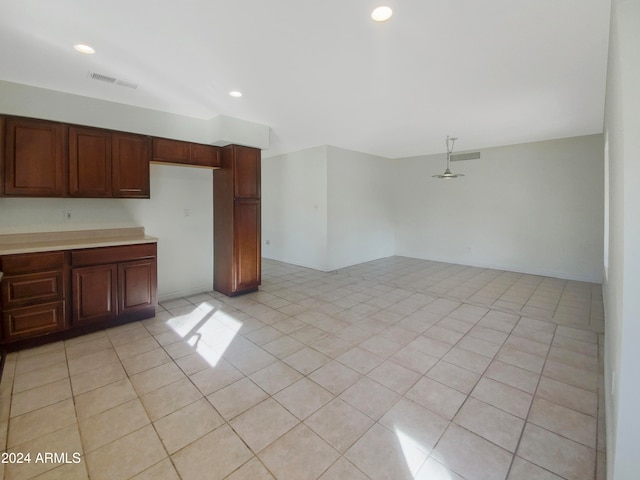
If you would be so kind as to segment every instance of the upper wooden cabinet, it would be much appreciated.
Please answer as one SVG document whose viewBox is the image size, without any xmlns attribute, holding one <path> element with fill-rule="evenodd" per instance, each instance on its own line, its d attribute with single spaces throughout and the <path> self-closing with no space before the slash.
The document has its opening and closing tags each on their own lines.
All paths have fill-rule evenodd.
<svg viewBox="0 0 640 480">
<path fill-rule="evenodd" d="M 89 197 L 150 198 L 149 162 L 150 154 L 149 137 L 94 128 L 69 126 L 69 196 Z"/>
<path fill-rule="evenodd" d="M 226 157 L 229 161 L 229 166 L 233 169 L 234 189 L 234 196 L 237 198 L 260 198 L 261 174 L 260 163 L 261 165 L 261 154 L 260 150 L 236 145 L 230 145 L 225 147 Z"/>
<path fill-rule="evenodd" d="M 214 146 L 161 138 L 153 138 L 152 145 L 152 161 L 209 167 L 220 167 L 219 148 Z"/>
<path fill-rule="evenodd" d="M 17 117 L 5 117 L 3 156 L 0 162 L 4 176 L 2 194 L 9 196 L 16 196 L 105 198 L 109 197 L 128 198 L 150 198 L 149 164 L 151 151 L 150 137 L 109 130 Z"/>
<path fill-rule="evenodd" d="M 112 196 L 123 198 L 150 198 L 150 174 L 149 170 L 150 148 L 150 138 L 145 136 L 118 132 L 112 132 Z"/>
<path fill-rule="evenodd" d="M 110 197 L 112 189 L 111 173 L 112 169 L 112 149 L 110 132 L 103 130 L 83 127 L 71 126 L 69 130 L 69 196 L 88 197 Z"/>
<path fill-rule="evenodd" d="M 3 167 L 5 195 L 51 197 L 61 197 L 66 195 L 66 180 L 67 174 L 65 157 L 66 151 L 66 126 L 60 123 L 33 119 L 9 117 L 5 119 L 4 152 L 4 163 Z"/>
</svg>

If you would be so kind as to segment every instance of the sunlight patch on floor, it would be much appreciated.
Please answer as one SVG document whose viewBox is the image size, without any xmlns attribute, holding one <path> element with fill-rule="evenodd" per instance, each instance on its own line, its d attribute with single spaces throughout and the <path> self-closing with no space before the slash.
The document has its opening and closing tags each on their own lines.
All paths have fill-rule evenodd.
<svg viewBox="0 0 640 480">
<path fill-rule="evenodd" d="M 457 475 L 449 471 L 447 467 L 432 458 L 427 458 L 430 450 L 401 429 L 396 427 L 394 429 L 402 450 L 407 467 L 412 476 L 413 480 L 455 480 L 459 478 Z"/>
<path fill-rule="evenodd" d="M 169 319 L 166 324 L 177 334 L 212 367 L 216 366 L 227 349 L 236 337 L 242 326 L 242 322 L 234 318 L 232 314 L 218 310 L 208 302 L 202 302 L 190 312 Z"/>
<path fill-rule="evenodd" d="M 411 436 L 407 434 L 402 430 L 396 427 L 395 432 L 401 447 L 407 467 L 415 480 L 417 473 L 428 455 L 424 452 L 425 448 Z"/>
</svg>

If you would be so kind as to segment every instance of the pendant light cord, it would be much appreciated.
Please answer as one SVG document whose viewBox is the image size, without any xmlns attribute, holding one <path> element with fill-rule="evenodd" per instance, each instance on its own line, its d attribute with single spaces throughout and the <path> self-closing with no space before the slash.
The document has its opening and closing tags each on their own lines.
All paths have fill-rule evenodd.
<svg viewBox="0 0 640 480">
<path fill-rule="evenodd" d="M 450 168 L 450 154 L 452 153 L 455 141 L 457 139 L 456 137 L 450 138 L 448 135 L 446 140 L 447 152 L 447 170 L 451 169 Z M 449 142 L 451 139 L 451 147 L 449 147 Z"/>
</svg>

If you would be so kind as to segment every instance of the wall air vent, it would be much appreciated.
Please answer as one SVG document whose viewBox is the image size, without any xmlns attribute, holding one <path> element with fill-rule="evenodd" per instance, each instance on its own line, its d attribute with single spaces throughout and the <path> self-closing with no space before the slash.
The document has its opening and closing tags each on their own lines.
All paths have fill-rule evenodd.
<svg viewBox="0 0 640 480">
<path fill-rule="evenodd" d="M 134 83 L 123 80 L 107 75 L 94 72 L 89 72 L 89 76 L 91 79 L 129 88 L 133 89 L 137 89 L 138 85 Z"/>
<path fill-rule="evenodd" d="M 473 160 L 480 159 L 480 152 L 473 152 L 469 153 L 464 153 L 452 155 L 450 157 L 450 161 L 453 162 L 458 161 Z"/>
</svg>

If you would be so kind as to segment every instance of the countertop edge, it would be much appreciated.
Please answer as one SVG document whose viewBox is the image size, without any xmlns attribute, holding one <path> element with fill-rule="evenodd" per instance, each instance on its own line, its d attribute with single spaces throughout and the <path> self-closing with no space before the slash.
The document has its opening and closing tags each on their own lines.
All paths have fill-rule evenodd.
<svg viewBox="0 0 640 480">
<path fill-rule="evenodd" d="M 0 255 L 8 255 L 30 253 L 35 253 L 51 251 L 70 250 L 116 246 L 151 243 L 158 243 L 158 238 L 144 235 L 146 236 L 141 237 L 137 236 L 133 237 L 117 237 L 102 239 L 84 239 L 60 241 L 40 242 L 0 245 Z"/>
</svg>

